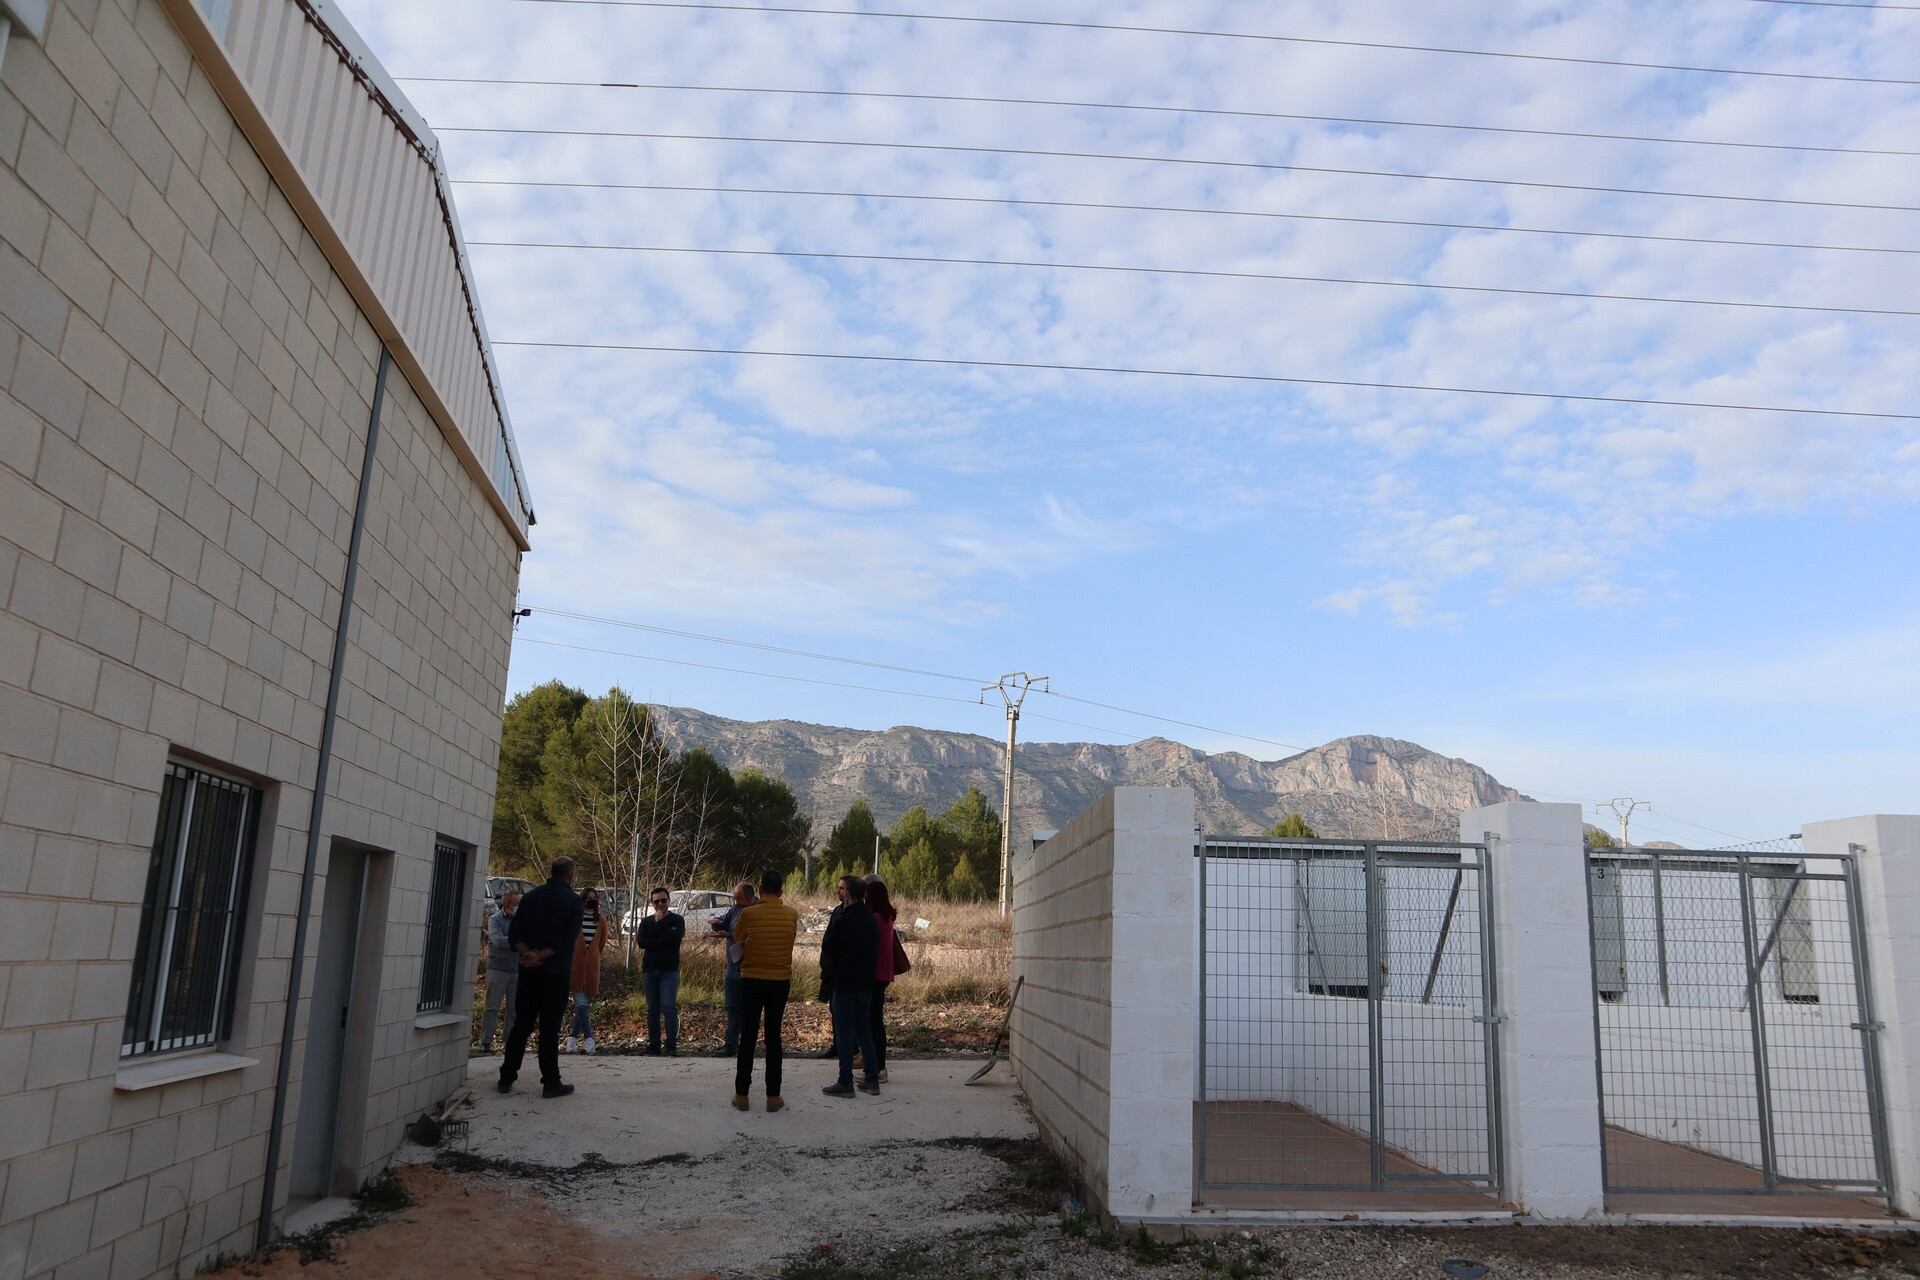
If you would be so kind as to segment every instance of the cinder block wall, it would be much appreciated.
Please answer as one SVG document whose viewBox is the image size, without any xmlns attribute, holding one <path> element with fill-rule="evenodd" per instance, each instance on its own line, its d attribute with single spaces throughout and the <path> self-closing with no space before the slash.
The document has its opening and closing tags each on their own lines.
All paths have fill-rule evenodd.
<svg viewBox="0 0 1920 1280">
<path fill-rule="evenodd" d="M 1021 985 L 1011 1024 L 1011 1060 L 1044 1138 L 1069 1162 L 1091 1196 L 1106 1203 L 1112 1057 L 1111 1012 L 1115 793 L 1109 792 L 1039 847 L 1016 857 L 1013 868 L 1013 977 Z"/>
<path fill-rule="evenodd" d="M 1197 1034 L 1197 904 L 1195 900 L 1193 794 L 1182 788 L 1121 788 L 1109 793 L 1014 865 L 1014 975 L 1025 980 L 1013 1020 L 1013 1061 L 1043 1134 L 1070 1162 L 1101 1210 L 1123 1222 L 1188 1213 L 1193 1203 L 1193 1113 Z"/>
<path fill-rule="evenodd" d="M 0 71 L 0 736 L 0 1275 L 189 1273 L 207 1255 L 251 1247 L 332 635 L 380 342 L 155 0 L 55 0 L 44 45 L 14 36 Z M 397 369 L 390 377 L 348 659 L 326 832 L 394 852 L 391 895 L 369 906 L 387 922 L 362 1171 L 384 1162 L 409 1116 L 456 1088 L 465 1064 L 465 1025 L 415 1025 L 435 834 L 471 843 L 484 870 L 518 560 L 516 544 Z M 258 1064 L 140 1092 L 116 1088 L 121 1030 L 165 760 L 179 750 L 264 780 L 266 795 L 232 1051 Z"/>
</svg>

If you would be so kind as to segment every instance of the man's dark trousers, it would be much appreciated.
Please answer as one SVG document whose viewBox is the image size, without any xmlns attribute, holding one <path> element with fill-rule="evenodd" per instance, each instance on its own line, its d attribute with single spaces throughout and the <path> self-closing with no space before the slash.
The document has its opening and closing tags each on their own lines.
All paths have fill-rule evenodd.
<svg viewBox="0 0 1920 1280">
<path fill-rule="evenodd" d="M 740 999 L 742 1007 L 742 1025 L 736 1057 L 735 1093 L 739 1096 L 747 1096 L 751 1086 L 755 1046 L 760 1037 L 760 1027 L 764 1016 L 767 1055 L 766 1072 L 767 1096 L 781 1097 L 783 1056 L 782 1029 L 785 1008 L 790 995 L 790 980 L 744 978 L 740 979 Z"/>
<path fill-rule="evenodd" d="M 561 1083 L 558 1052 L 560 1031 L 569 1003 L 569 973 L 554 974 L 523 970 L 519 976 L 515 1022 L 506 1040 L 500 1078 L 504 1084 L 511 1084 L 517 1076 L 522 1064 L 528 1039 L 538 1024 L 537 1056 L 543 1085 L 550 1087 Z"/>
<path fill-rule="evenodd" d="M 839 1061 L 839 1085 L 851 1086 L 853 1082 L 853 1062 L 856 1049 L 862 1054 L 864 1062 L 863 1075 L 867 1083 L 878 1083 L 878 1058 L 873 1039 L 871 1016 L 873 992 L 869 989 L 855 992 L 835 991 L 831 1003 L 833 1030 Z"/>
<path fill-rule="evenodd" d="M 743 981 L 738 965 L 730 963 L 726 968 L 723 979 L 723 992 L 726 1015 L 725 1048 L 728 1053 L 736 1052 L 740 1040 L 744 1017 L 744 1006 L 741 987 Z"/>
</svg>

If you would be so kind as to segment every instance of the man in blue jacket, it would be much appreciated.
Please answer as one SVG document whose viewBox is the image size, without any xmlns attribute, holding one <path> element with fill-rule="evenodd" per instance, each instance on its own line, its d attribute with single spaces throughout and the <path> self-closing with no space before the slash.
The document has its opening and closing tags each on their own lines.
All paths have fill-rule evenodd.
<svg viewBox="0 0 1920 1280">
<path fill-rule="evenodd" d="M 561 1082 L 559 1064 L 559 1037 L 569 998 L 570 969 L 583 915 L 582 901 L 572 888 L 576 869 L 572 858 L 555 859 L 548 882 L 524 895 L 509 929 L 509 943 L 517 954 L 520 967 L 516 1016 L 506 1042 L 498 1089 L 502 1094 L 510 1091 L 522 1064 L 528 1038 L 538 1023 L 537 1055 L 546 1099 L 571 1095 L 575 1086 Z"/>
</svg>

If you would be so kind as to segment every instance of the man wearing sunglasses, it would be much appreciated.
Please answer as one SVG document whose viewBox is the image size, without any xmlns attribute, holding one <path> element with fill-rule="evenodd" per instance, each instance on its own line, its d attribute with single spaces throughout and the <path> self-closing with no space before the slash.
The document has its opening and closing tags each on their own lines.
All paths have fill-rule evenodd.
<svg viewBox="0 0 1920 1280">
<path fill-rule="evenodd" d="M 647 1006 L 649 1042 L 648 1055 L 657 1056 L 662 1052 L 662 1021 L 665 1025 L 665 1054 L 677 1057 L 678 1020 L 677 997 L 680 975 L 680 952 L 686 929 L 684 917 L 670 909 L 670 894 L 664 887 L 655 887 L 649 895 L 653 913 L 641 923 L 635 939 L 643 951 L 642 984 Z"/>
</svg>

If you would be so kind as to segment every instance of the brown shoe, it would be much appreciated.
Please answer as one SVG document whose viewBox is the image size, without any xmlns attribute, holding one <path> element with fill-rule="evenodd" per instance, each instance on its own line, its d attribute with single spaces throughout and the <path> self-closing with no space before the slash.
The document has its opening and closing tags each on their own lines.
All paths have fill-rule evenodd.
<svg viewBox="0 0 1920 1280">
<path fill-rule="evenodd" d="M 784 1102 L 782 1098 L 775 1096 L 769 1096 L 766 1102 L 766 1109 L 768 1113 L 778 1112 L 784 1108 Z"/>
<path fill-rule="evenodd" d="M 743 1112 L 749 1111 L 749 1100 L 746 1094 L 737 1094 L 732 1097 L 731 1104 L 734 1109 Z"/>
</svg>

